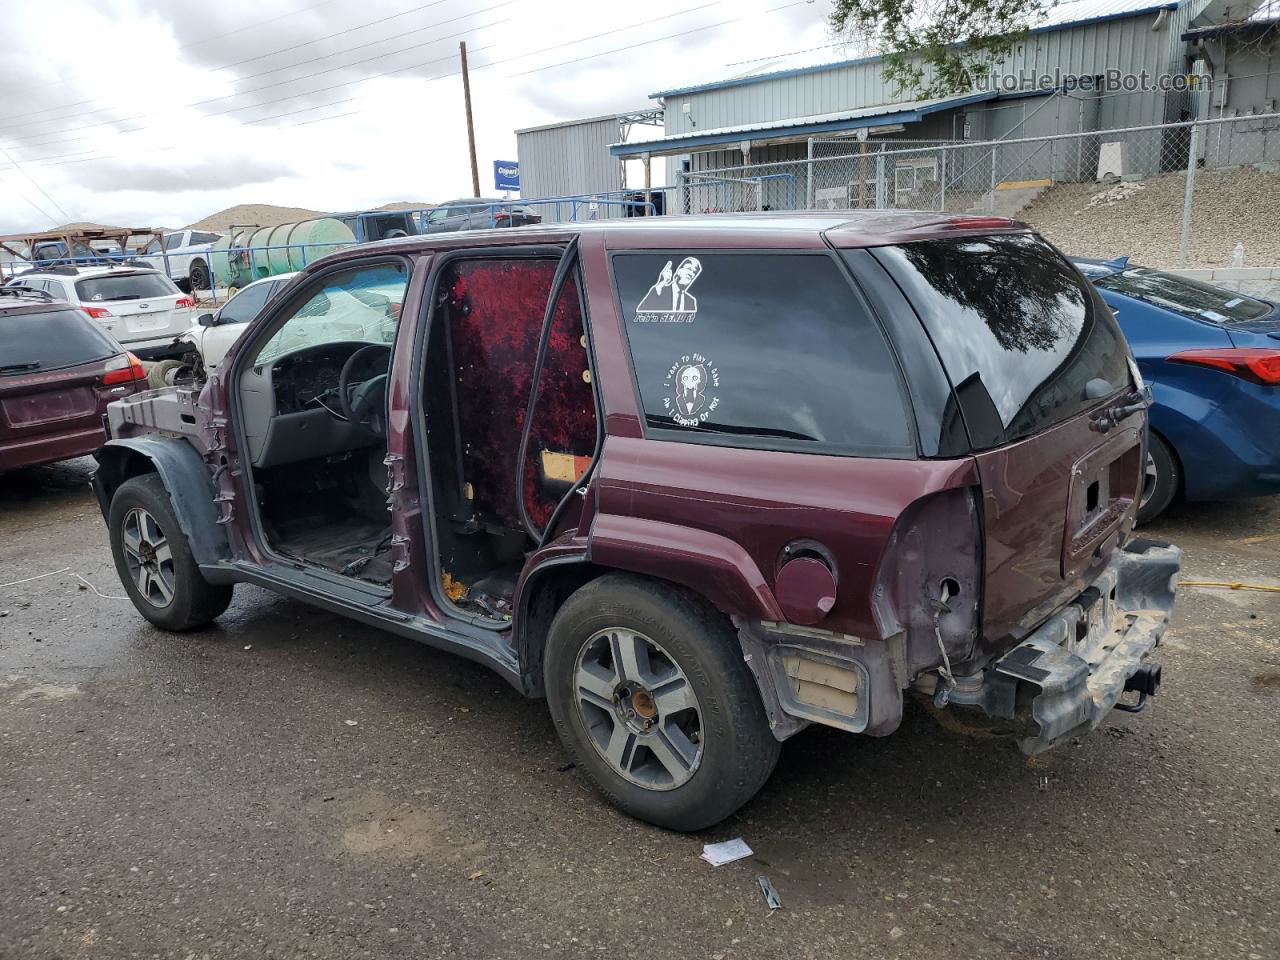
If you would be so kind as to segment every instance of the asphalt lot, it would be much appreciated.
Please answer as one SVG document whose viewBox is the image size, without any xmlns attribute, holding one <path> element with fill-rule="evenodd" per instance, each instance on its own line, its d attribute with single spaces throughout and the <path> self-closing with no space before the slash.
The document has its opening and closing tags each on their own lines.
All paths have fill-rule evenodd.
<svg viewBox="0 0 1280 960">
<path fill-rule="evenodd" d="M 895 736 L 877 741 L 815 727 L 789 743 L 771 783 L 736 818 L 701 836 L 673 835 L 628 819 L 597 798 L 565 763 L 542 703 L 524 700 L 483 668 L 246 586 L 214 629 L 180 638 L 155 631 L 121 599 L 98 510 L 85 484 L 91 460 L 0 477 L 0 584 L 68 569 L 0 591 L 0 958 L 9 958 L 576 957 L 803 958 L 966 957 L 1275 958 L 1280 946 L 1280 594 L 1185 588 L 1162 654 L 1166 688 L 1142 715 L 1113 714 L 1094 735 L 1030 762 L 1004 743 L 953 734 L 915 707 Z M 1187 549 L 1186 578 L 1280 584 L 1280 499 L 1181 508 L 1148 531 Z M 715 870 L 697 858 L 703 842 L 744 836 L 757 856 Z M 770 913 L 755 882 L 770 876 L 785 906 Z"/>
</svg>

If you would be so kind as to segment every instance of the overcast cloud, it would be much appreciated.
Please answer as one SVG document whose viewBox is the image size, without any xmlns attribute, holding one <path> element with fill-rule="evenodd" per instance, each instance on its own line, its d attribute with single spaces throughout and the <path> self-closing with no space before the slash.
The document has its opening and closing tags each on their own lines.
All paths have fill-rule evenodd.
<svg viewBox="0 0 1280 960">
<path fill-rule="evenodd" d="M 0 233 L 41 229 L 71 220 L 138 226 L 180 226 L 237 203 L 263 203 L 337 210 L 375 206 L 393 200 L 438 201 L 471 194 L 457 53 L 459 39 L 468 41 L 482 192 L 492 192 L 491 161 L 516 158 L 514 129 L 649 106 L 647 95 L 657 90 L 735 74 L 746 61 L 825 44 L 830 0 L 658 0 L 642 7 L 577 0 L 217 0 L 26 0 L 6 3 L 0 54 L 0 166 Z"/>
</svg>

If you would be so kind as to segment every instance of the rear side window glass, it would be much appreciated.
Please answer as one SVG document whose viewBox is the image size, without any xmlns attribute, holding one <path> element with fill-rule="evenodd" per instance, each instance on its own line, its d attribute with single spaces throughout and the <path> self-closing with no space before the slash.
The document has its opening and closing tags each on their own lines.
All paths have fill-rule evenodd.
<svg viewBox="0 0 1280 960">
<path fill-rule="evenodd" d="M 217 233 L 200 232 L 192 232 L 190 243 L 194 245 L 197 244 L 207 244 L 214 243 L 221 238 Z"/>
<path fill-rule="evenodd" d="M 1110 391 L 1132 386 L 1127 346 L 1109 311 L 1095 309 L 1094 296 L 1068 262 L 1040 238 L 1024 234 L 919 241 L 873 251 L 906 293 L 925 325 L 949 375 L 974 447 L 986 448 L 1031 435 L 1098 405 L 1098 399 L 1087 399 L 1085 387 L 1092 380 L 1105 380 Z"/>
<path fill-rule="evenodd" d="M 149 273 L 122 274 L 107 275 L 76 281 L 76 290 L 81 302 L 137 300 L 149 298 L 170 296 L 178 293 L 177 288 L 161 274 Z"/>
<path fill-rule="evenodd" d="M 0 315 L 0 376 L 61 368 L 112 357 L 122 352 L 120 346 L 81 311 L 68 309 L 48 312 L 28 313 L 9 313 Z"/>
<path fill-rule="evenodd" d="M 1192 317 L 1218 323 L 1251 321 L 1266 317 L 1273 309 L 1268 303 L 1209 284 L 1159 271 L 1142 268 L 1132 268 L 1120 273 L 1113 273 L 1093 279 L 1096 286 Z"/>
<path fill-rule="evenodd" d="M 879 328 L 849 284 L 838 263 L 824 254 L 737 253 L 617 254 L 612 263 L 647 427 L 655 437 L 768 449 L 890 457 L 914 457 L 915 446 L 896 363 Z"/>
</svg>

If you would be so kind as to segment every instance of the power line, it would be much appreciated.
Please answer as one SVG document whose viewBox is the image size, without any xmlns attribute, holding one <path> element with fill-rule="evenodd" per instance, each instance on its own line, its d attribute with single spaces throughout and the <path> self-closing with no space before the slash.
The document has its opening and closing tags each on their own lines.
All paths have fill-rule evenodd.
<svg viewBox="0 0 1280 960">
<path fill-rule="evenodd" d="M 322 0 L 322 1 L 294 11 L 279 15 L 190 43 L 178 47 L 177 51 L 189 50 L 229 36 L 266 25 L 291 16 L 330 5 L 338 0 Z M 0 121 L 43 113 L 71 106 L 77 106 L 95 102 L 97 97 L 20 114 L 1 116 Z M 8 91 L 9 96 L 35 89 L 43 89 L 39 84 Z"/>
<path fill-rule="evenodd" d="M 393 40 L 398 39 L 436 27 L 454 22 L 514 4 L 519 0 L 506 0 L 500 3 L 463 14 L 403 33 L 396 37 L 389 37 L 346 48 L 336 54 L 322 54 L 313 58 L 274 68 L 255 74 L 237 77 L 233 82 L 238 83 L 323 60 L 330 60 L 333 56 L 347 54 Z M 410 46 L 397 51 L 386 52 L 381 56 L 392 56 L 416 47 Z M 504 20 L 497 23 L 506 23 L 510 20 Z M 429 44 L 424 43 L 416 46 L 424 46 Z"/>
<path fill-rule="evenodd" d="M 11 192 L 16 195 L 34 209 L 52 225 L 55 218 L 49 215 L 47 211 L 37 205 L 31 199 L 21 192 L 15 189 L 10 188 Z"/>
<path fill-rule="evenodd" d="M 219 71 L 233 68 L 240 65 L 271 57 L 355 32 L 442 4 L 448 0 L 433 0 L 433 2 L 419 5 L 399 13 L 354 25 L 343 30 L 308 41 L 281 48 L 252 57 L 208 68 L 212 71 Z M 103 108 L 75 113 L 60 117 L 54 117 L 42 120 L 33 120 L 11 126 L 3 129 L 16 129 L 27 126 L 57 122 L 109 111 L 112 107 Z M 0 117 L 0 121 L 8 120 L 47 113 L 69 107 L 95 102 L 96 98 L 61 105 L 21 114 L 17 114 Z M 365 44 L 351 49 L 359 49 L 379 43 L 397 39 L 401 37 L 460 19 L 483 12 L 483 10 L 468 13 L 434 24 L 403 33 L 396 37 L 388 37 L 370 44 Z M 275 69 L 282 70 L 300 64 L 293 64 Z M 261 76 L 274 71 L 265 71 L 253 76 Z M 502 6 L 508 5 L 517 0 L 507 0 Z M 331 55 L 340 55 L 350 50 L 343 50 Z M 249 78 L 240 77 L 234 82 L 239 82 Z M 301 62 L 303 63 L 314 62 L 314 59 Z M 113 121 L 103 121 L 104 125 Z M 273 20 L 268 20 L 261 23 L 269 23 Z M 32 134 L 32 136 L 39 136 L 44 134 Z M 322 6 L 327 5 L 322 3 L 315 6 Z M 234 33 L 240 31 L 230 31 Z"/>
<path fill-rule="evenodd" d="M 721 27 L 753 18 L 757 14 L 749 14 L 686 30 L 588 55 L 541 66 L 517 75 L 523 76 L 586 61 Z M 221 113 L 227 113 L 264 106 L 371 80 L 386 77 L 452 58 L 448 57 L 410 65 L 352 81 L 244 107 L 232 108 Z M 638 24 L 632 24 L 601 33 L 478 65 L 473 70 L 485 69 L 616 33 L 651 23 L 651 18 Z M 241 122 L 246 125 L 293 115 L 315 109 L 351 102 L 354 98 L 345 98 L 282 114 Z M 286 126 L 298 126 L 328 121 L 356 115 L 365 111 L 357 110 L 348 113 L 291 124 Z M 792 0 L 760 12 L 766 14 L 805 4 L 810 0 Z M 34 165 L 53 166 L 115 158 L 118 154 L 111 157 L 93 157 L 82 160 L 64 160 L 60 163 L 39 163 Z M 459 70 L 423 79 L 424 84 L 460 75 Z M 679 16 L 720 4 L 716 2 L 708 3 L 668 15 Z M 143 127 L 130 131 L 122 131 L 121 135 L 140 132 L 151 128 Z M 56 158 L 34 158 L 38 160 L 56 160 Z M 207 114 L 204 116 L 217 116 L 221 114 Z"/>
<path fill-rule="evenodd" d="M 217 69 L 230 69 L 234 67 L 264 59 L 351 33 L 439 5 L 447 0 L 433 0 L 433 2 L 421 5 L 402 12 L 363 23 L 355 27 L 340 31 L 308 41 L 256 56 L 247 58 L 216 68 Z"/>
<path fill-rule="evenodd" d="M 301 82 L 305 80 L 344 70 L 424 47 L 449 39 L 460 37 L 474 31 L 486 29 L 509 22 L 510 18 L 479 25 L 388 52 L 306 74 L 302 76 L 274 82 L 239 92 L 178 105 L 169 109 L 194 109 L 201 106 L 246 96 L 266 90 Z M 323 92 L 389 75 L 403 70 L 357 78 L 333 85 L 255 104 L 250 104 L 203 116 L 216 116 L 317 93 Z M 28 147 L 35 147 L 51 143 L 69 143 L 88 138 L 67 138 L 61 135 L 49 136 L 50 130 L 22 136 L 4 138 L 11 144 L 24 144 Z M 60 133 L 70 133 L 160 116 L 165 111 L 152 111 L 139 114 L 67 128 Z M 516 1 L 508 1 L 464 16 L 474 16 Z M 403 68 L 407 70 L 437 62 L 433 60 Z M 136 131 L 120 131 L 127 134 Z"/>
<path fill-rule="evenodd" d="M 51 195 L 24 170 L 12 156 L 7 149 L 0 144 L 0 151 L 11 164 L 15 170 L 19 172 L 69 221 L 73 219 Z"/>
<path fill-rule="evenodd" d="M 330 5 L 338 0 L 322 0 L 322 2 L 311 4 L 300 9 L 282 14 L 220 34 L 187 44 L 177 49 L 186 50 L 205 45 L 220 39 L 263 26 L 298 14 Z"/>
</svg>

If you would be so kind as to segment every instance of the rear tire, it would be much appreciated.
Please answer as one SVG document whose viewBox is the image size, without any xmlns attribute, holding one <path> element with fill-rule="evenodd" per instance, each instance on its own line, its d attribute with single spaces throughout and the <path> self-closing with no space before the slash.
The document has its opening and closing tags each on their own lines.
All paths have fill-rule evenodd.
<svg viewBox="0 0 1280 960">
<path fill-rule="evenodd" d="M 743 659 L 739 642 L 729 622 L 700 598 L 678 587 L 623 574 L 609 574 L 580 588 L 561 607 L 550 628 L 545 655 L 545 686 L 550 710 L 566 752 L 603 795 L 628 814 L 661 827 L 683 831 L 703 830 L 731 815 L 756 794 L 770 776 L 781 749 L 771 732 L 758 689 Z"/>
<path fill-rule="evenodd" d="M 1149 523 L 1165 511 L 1175 499 L 1181 484 L 1180 466 L 1172 450 L 1158 434 L 1151 432 L 1149 436 L 1148 455 L 1140 505 L 1136 520 L 1138 525 Z"/>
<path fill-rule="evenodd" d="M 233 595 L 232 585 L 211 584 L 201 575 L 176 517 L 166 488 L 157 474 L 146 474 L 126 480 L 116 491 L 111 502 L 108 518 L 110 544 L 118 575 L 135 607 L 150 622 L 166 631 L 184 632 L 204 627 L 228 608 Z"/>
<path fill-rule="evenodd" d="M 189 270 L 189 291 L 193 294 L 200 290 L 206 290 L 210 288 L 210 280 L 209 269 L 204 260 L 198 259 L 192 261 Z"/>
</svg>

